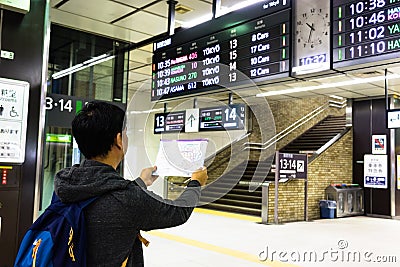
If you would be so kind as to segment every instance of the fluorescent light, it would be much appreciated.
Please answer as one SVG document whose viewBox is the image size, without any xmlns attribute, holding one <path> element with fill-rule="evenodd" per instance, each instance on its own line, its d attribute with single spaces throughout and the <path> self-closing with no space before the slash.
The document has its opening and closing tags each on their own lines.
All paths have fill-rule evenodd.
<svg viewBox="0 0 400 267">
<path fill-rule="evenodd" d="M 334 83 L 325 84 L 317 85 L 318 86 L 299 87 L 288 89 L 275 91 L 271 91 L 263 93 L 257 94 L 256 97 L 262 97 L 271 96 L 294 93 L 324 89 L 331 88 L 347 86 L 353 85 L 370 83 L 374 82 L 383 81 L 385 80 L 385 76 L 376 76 L 378 77 L 363 78 L 359 78 L 352 80 Z M 400 75 L 396 74 L 392 74 L 387 76 L 387 80 L 400 78 Z"/>
<path fill-rule="evenodd" d="M 58 79 L 76 72 L 84 69 L 101 63 L 112 59 L 116 57 L 114 55 L 110 56 L 109 54 L 103 54 L 103 55 L 95 57 L 91 59 L 78 64 L 71 67 L 55 73 L 52 76 L 53 79 Z"/>
<path fill-rule="evenodd" d="M 217 16 L 215 17 L 219 17 L 234 11 L 250 6 L 256 3 L 266 1 L 264 0 L 249 0 L 245 1 L 242 1 L 230 7 L 221 7 L 221 9 L 217 12 Z"/>
<path fill-rule="evenodd" d="M 218 10 L 217 11 L 216 17 L 219 17 L 229 13 L 246 7 L 252 5 L 256 3 L 266 1 L 264 0 L 246 0 L 248 1 L 243 1 L 236 4 L 231 7 L 222 7 Z M 183 28 L 190 28 L 208 21 L 212 19 L 212 14 L 208 14 L 203 16 L 202 16 L 191 21 L 185 22 L 180 21 L 176 20 L 177 22 L 181 24 Z"/>
<path fill-rule="evenodd" d="M 185 28 L 190 28 L 203 23 L 208 21 L 212 19 L 212 14 L 208 14 L 203 16 L 202 16 L 188 22 L 181 22 L 182 27 Z"/>
</svg>

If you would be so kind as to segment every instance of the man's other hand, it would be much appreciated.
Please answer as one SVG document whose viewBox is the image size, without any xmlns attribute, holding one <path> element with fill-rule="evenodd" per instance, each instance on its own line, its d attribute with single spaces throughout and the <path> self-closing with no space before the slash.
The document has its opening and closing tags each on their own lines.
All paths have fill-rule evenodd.
<svg viewBox="0 0 400 267">
<path fill-rule="evenodd" d="M 147 186 L 151 186 L 155 180 L 160 176 L 156 175 L 153 175 L 153 171 L 154 173 L 157 169 L 157 167 L 155 166 L 153 167 L 146 168 L 141 171 L 140 177 L 146 185 Z"/>
<path fill-rule="evenodd" d="M 196 180 L 203 186 L 205 185 L 208 178 L 207 169 L 206 167 L 201 168 L 203 169 L 196 170 L 196 171 L 192 173 L 191 180 Z"/>
</svg>

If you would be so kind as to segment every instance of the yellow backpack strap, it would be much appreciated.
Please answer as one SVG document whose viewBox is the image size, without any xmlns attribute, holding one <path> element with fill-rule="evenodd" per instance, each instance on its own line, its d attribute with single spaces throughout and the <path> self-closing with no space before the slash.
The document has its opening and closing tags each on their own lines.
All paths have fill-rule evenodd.
<svg viewBox="0 0 400 267">
<path fill-rule="evenodd" d="M 140 234 L 140 231 L 137 235 L 138 239 L 147 247 L 149 246 L 150 242 Z M 125 260 L 121 265 L 121 267 L 126 267 L 129 257 L 129 254 L 128 256 Z"/>
<path fill-rule="evenodd" d="M 137 236 L 140 241 L 147 247 L 149 246 L 150 242 L 146 239 L 143 237 L 142 236 L 140 233 L 140 231 Z"/>
<path fill-rule="evenodd" d="M 128 261 L 129 255 L 121 265 L 121 267 L 126 267 Z"/>
</svg>

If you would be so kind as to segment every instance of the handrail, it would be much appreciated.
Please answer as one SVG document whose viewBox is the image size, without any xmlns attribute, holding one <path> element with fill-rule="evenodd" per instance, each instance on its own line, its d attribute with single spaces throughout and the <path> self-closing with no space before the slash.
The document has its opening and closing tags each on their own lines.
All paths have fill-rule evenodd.
<svg viewBox="0 0 400 267">
<path fill-rule="evenodd" d="M 324 145 L 312 154 L 312 156 L 308 158 L 308 163 L 310 163 L 314 160 L 321 154 L 325 151 L 337 141 L 343 137 L 350 129 L 350 127 L 346 127 L 343 131 L 339 133 L 330 140 Z"/>
<path fill-rule="evenodd" d="M 328 102 L 317 108 L 305 116 L 301 118 L 268 140 L 263 143 L 254 143 L 248 142 L 244 144 L 244 150 L 252 149 L 257 150 L 265 150 L 286 136 L 291 133 L 298 128 L 317 116 L 327 109 L 331 107 L 340 108 L 344 108 L 346 105 L 346 100 L 340 101 L 342 102 L 329 99 Z"/>
<path fill-rule="evenodd" d="M 207 162 L 211 160 L 219 153 L 230 147 L 235 144 L 238 143 L 244 139 L 251 135 L 251 131 L 250 131 L 245 134 L 241 136 L 232 142 L 226 145 L 213 153 L 206 158 L 205 158 L 204 162 Z"/>
</svg>

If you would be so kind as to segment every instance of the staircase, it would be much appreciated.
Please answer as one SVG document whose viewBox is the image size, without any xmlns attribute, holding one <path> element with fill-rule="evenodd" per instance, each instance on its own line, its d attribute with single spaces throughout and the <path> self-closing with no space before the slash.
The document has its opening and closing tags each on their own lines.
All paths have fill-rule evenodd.
<svg viewBox="0 0 400 267">
<path fill-rule="evenodd" d="M 204 205 L 205 208 L 251 215 L 261 216 L 261 187 L 259 187 L 253 192 L 249 192 L 249 185 L 257 168 L 258 163 L 261 171 L 265 169 L 265 180 L 274 180 L 274 173 L 268 172 L 271 168 L 270 164 L 256 161 L 251 161 L 243 163 L 214 182 L 203 193 L 201 199 L 201 203 L 207 203 L 217 198 L 219 193 L 223 192 L 229 185 L 237 184 L 225 195 L 211 203 Z M 313 154 L 326 144 L 331 140 L 345 131 L 345 127 L 346 121 L 345 116 L 328 116 L 282 149 L 279 151 L 290 153 L 302 153 Z M 242 176 L 240 170 L 238 173 L 237 169 L 243 170 L 244 167 L 244 172 Z M 237 183 L 235 181 L 239 180 Z"/>
<path fill-rule="evenodd" d="M 323 146 L 330 140 L 343 131 L 346 127 L 346 116 L 329 116 L 317 124 L 283 148 L 279 152 L 288 153 L 299 153 L 312 154 L 316 152 L 317 150 Z"/>
</svg>

